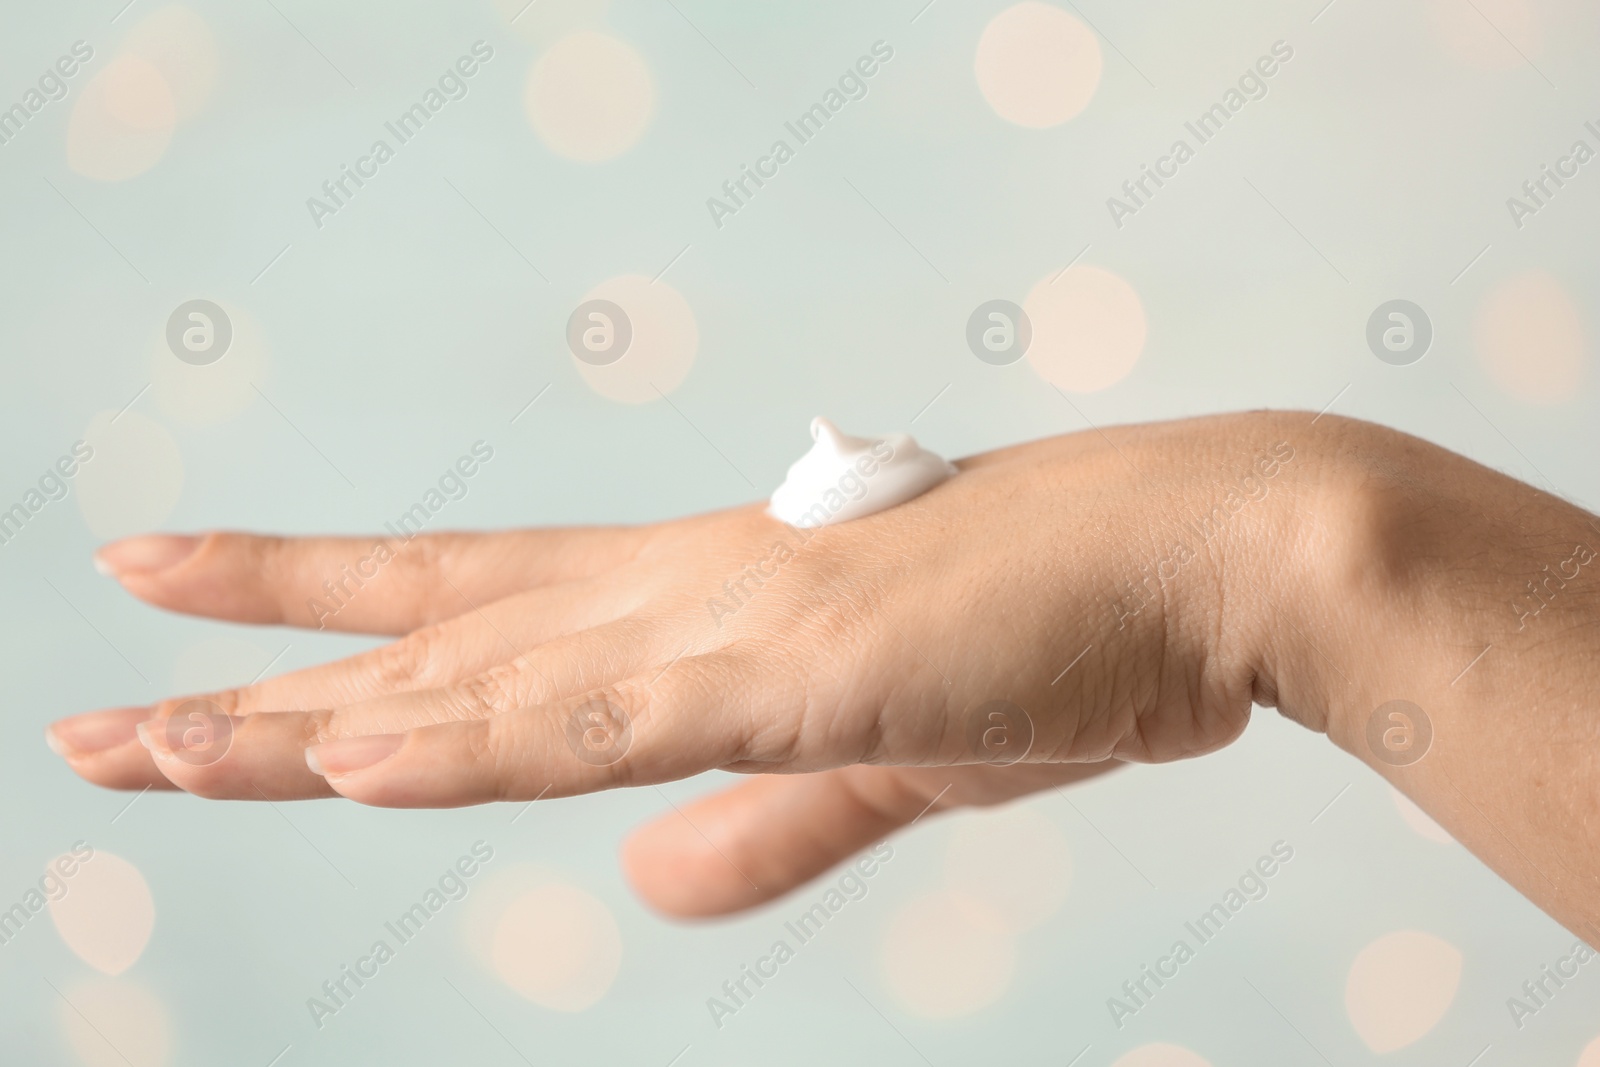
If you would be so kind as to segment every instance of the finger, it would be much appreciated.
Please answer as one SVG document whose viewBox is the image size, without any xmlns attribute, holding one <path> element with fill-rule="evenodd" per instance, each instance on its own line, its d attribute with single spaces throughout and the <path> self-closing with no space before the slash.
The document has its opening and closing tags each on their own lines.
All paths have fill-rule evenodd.
<svg viewBox="0 0 1600 1067">
<path fill-rule="evenodd" d="M 1113 762 L 1066 768 L 1060 766 L 1000 768 L 980 782 L 967 773 L 953 789 L 952 779 L 973 768 L 899 768 L 859 765 L 814 774 L 766 775 L 675 809 L 634 832 L 622 846 L 623 867 L 637 893 L 652 907 L 673 917 L 694 918 L 721 915 L 756 906 L 794 889 L 910 823 L 939 810 L 969 803 L 988 803 L 1103 773 L 1117 765 Z"/>
<path fill-rule="evenodd" d="M 307 766 L 306 748 L 325 743 L 351 741 L 349 747 L 359 748 L 352 739 L 400 734 L 423 726 L 492 717 L 530 707 L 542 707 L 616 679 L 627 678 L 649 659 L 647 627 L 635 622 L 621 622 L 552 642 L 451 686 L 384 695 L 337 708 L 286 712 L 258 712 L 242 717 L 213 714 L 213 709 L 179 705 L 165 718 L 152 719 L 141 727 L 141 738 L 159 770 L 176 785 L 194 794 L 216 799 L 289 799 L 332 795 L 325 781 Z"/>
<path fill-rule="evenodd" d="M 164 720 L 175 714 L 242 716 L 262 712 L 342 708 L 392 694 L 449 686 L 492 670 L 523 649 L 533 649 L 573 632 L 600 627 L 628 611 L 632 603 L 594 581 L 562 583 L 488 604 L 484 609 L 443 624 L 414 631 L 398 641 L 346 659 L 273 678 L 245 687 L 166 700 L 142 709 L 110 709 L 60 720 L 46 732 L 50 745 L 84 778 L 108 788 L 176 788 L 154 763 L 134 731 L 142 719 Z M 305 778 L 301 749 L 293 746 L 287 761 L 303 785 L 320 785 Z M 594 682 L 576 683 L 558 695 L 582 690 Z M 404 727 L 440 720 L 419 718 Z"/>
<path fill-rule="evenodd" d="M 883 768 L 853 767 L 804 775 L 762 775 L 726 791 L 678 807 L 634 832 L 622 846 L 623 867 L 636 892 L 656 910 L 680 918 L 713 916 L 746 909 L 786 893 L 912 820 L 931 800 L 906 786 L 862 792 L 860 774 Z"/>
<path fill-rule="evenodd" d="M 172 786 L 209 799 L 277 800 L 306 799 L 335 795 L 322 779 L 309 773 L 302 757 L 299 771 L 283 761 L 263 762 L 260 754 L 288 751 L 304 751 L 316 738 L 331 712 L 262 713 L 243 717 L 201 714 L 188 721 L 181 713 L 169 720 L 147 720 L 138 730 L 148 761 Z"/>
<path fill-rule="evenodd" d="M 551 798 L 678 779 L 744 759 L 780 760 L 781 752 L 758 747 L 745 717 L 727 710 L 746 706 L 754 694 L 735 692 L 729 680 L 736 675 L 712 657 L 686 659 L 652 685 L 644 678 L 568 700 L 474 721 L 427 726 L 407 732 L 318 745 L 307 752 L 307 761 L 342 795 L 362 803 L 388 807 L 451 807 L 495 801 Z"/>
<path fill-rule="evenodd" d="M 192 537 L 163 535 L 136 537 L 108 544 L 95 553 L 96 566 L 141 599 L 172 611 L 242 622 L 390 634 L 403 633 L 462 614 L 472 608 L 535 586 L 590 577 L 620 565 L 637 552 L 644 539 L 643 528 L 595 527 L 475 533 L 292 538 L 221 532 Z"/>
<path fill-rule="evenodd" d="M 604 627 L 631 611 L 638 593 L 598 580 L 583 580 L 532 590 L 496 601 L 451 620 L 412 631 L 396 641 L 340 660 L 267 679 L 249 686 L 204 695 L 225 714 L 242 715 L 265 711 L 293 711 L 346 706 L 381 697 L 454 685 L 567 636 Z"/>
<path fill-rule="evenodd" d="M 46 731 L 46 743 L 75 773 L 94 784 L 110 789 L 129 790 L 157 789 L 168 790 L 177 788 L 156 769 L 136 734 L 137 724 L 149 716 L 150 709 L 145 707 L 109 709 L 75 717 L 52 724 Z"/>
</svg>

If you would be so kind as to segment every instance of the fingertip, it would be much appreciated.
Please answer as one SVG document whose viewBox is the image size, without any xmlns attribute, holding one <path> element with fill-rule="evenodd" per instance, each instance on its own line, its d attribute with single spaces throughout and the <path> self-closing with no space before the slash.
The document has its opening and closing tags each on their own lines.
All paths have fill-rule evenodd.
<svg viewBox="0 0 1600 1067">
<path fill-rule="evenodd" d="M 45 731 L 46 744 L 59 756 L 66 757 L 88 755 L 135 741 L 137 725 L 151 715 L 151 709 L 147 707 L 120 707 L 84 713 L 64 718 L 50 724 Z"/>
<path fill-rule="evenodd" d="M 64 753 L 63 758 L 68 768 L 79 777 L 92 784 L 103 788 L 121 791 L 136 791 L 148 789 L 171 791 L 179 788 L 169 780 L 152 761 L 149 754 L 134 740 L 124 744 L 90 754 Z"/>
<path fill-rule="evenodd" d="M 679 920 L 709 919 L 748 909 L 772 897 L 770 889 L 759 888 L 689 822 L 687 816 L 674 810 L 637 828 L 624 839 L 618 854 L 623 873 L 633 890 L 645 904 L 662 915 Z"/>
<path fill-rule="evenodd" d="M 199 536 L 156 534 L 126 538 L 103 545 L 93 554 L 92 561 L 95 569 L 104 575 L 119 579 L 134 576 L 149 576 L 172 569 L 194 555 L 204 538 Z"/>
<path fill-rule="evenodd" d="M 624 877 L 636 895 L 651 909 L 667 917 L 684 920 L 704 917 L 716 913 L 715 909 L 708 911 L 706 896 L 691 875 L 692 862 L 669 841 L 663 841 L 662 819 L 657 819 L 632 831 L 619 848 L 619 861 Z"/>
</svg>

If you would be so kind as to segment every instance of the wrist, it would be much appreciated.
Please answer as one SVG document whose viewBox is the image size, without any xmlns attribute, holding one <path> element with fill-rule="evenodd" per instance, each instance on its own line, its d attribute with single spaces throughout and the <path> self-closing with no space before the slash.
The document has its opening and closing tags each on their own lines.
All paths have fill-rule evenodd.
<svg viewBox="0 0 1600 1067">
<path fill-rule="evenodd" d="M 1294 412 L 1277 416 L 1261 428 L 1276 444 L 1270 447 L 1286 457 L 1269 490 L 1231 544 L 1223 592 L 1234 613 L 1227 630 L 1234 644 L 1232 658 L 1248 671 L 1253 700 L 1350 749 L 1364 700 L 1358 680 L 1376 647 L 1405 633 L 1401 606 L 1391 602 L 1391 569 L 1403 566 L 1391 541 L 1398 494 L 1385 487 L 1372 468 L 1372 436 L 1389 432 L 1357 421 Z"/>
</svg>

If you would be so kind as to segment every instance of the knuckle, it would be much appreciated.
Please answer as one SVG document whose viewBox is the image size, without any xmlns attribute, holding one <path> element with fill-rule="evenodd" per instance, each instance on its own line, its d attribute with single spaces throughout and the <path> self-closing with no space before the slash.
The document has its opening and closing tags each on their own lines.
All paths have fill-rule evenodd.
<svg viewBox="0 0 1600 1067">
<path fill-rule="evenodd" d="M 439 631 L 432 628 L 422 628 L 371 652 L 371 668 L 378 684 L 388 691 L 408 691 L 426 686 L 429 681 L 437 676 L 438 668 L 436 663 L 441 643 Z"/>
<path fill-rule="evenodd" d="M 454 540 L 446 535 L 424 534 L 402 545 L 393 557 L 393 565 L 400 583 L 419 604 L 422 617 L 428 622 L 436 622 L 452 616 L 464 607 L 449 584 L 440 582 L 440 578 L 451 574 L 457 552 Z"/>
<path fill-rule="evenodd" d="M 527 675 L 515 665 L 503 664 L 486 670 L 464 681 L 459 687 L 461 700 L 469 714 L 496 715 L 526 707 L 531 701 L 533 688 Z"/>
<path fill-rule="evenodd" d="M 437 561 L 438 551 L 435 539 L 427 534 L 414 538 L 400 546 L 396 552 L 390 565 L 397 577 L 409 587 L 415 585 L 418 578 L 429 571 Z"/>
<path fill-rule="evenodd" d="M 468 732 L 466 743 L 469 759 L 472 765 L 481 769 L 488 779 L 488 793 L 495 800 L 511 799 L 515 792 L 515 783 L 520 769 L 525 763 L 521 756 L 517 732 L 507 727 L 511 720 L 497 718 L 488 720 L 482 728 Z"/>
<path fill-rule="evenodd" d="M 236 689 L 230 689 L 168 698 L 164 698 L 154 705 L 152 711 L 152 718 L 165 719 L 179 713 L 180 709 L 193 702 L 200 702 L 211 706 L 202 710 L 206 712 L 231 716 L 242 711 L 241 695 L 244 691 Z"/>
<path fill-rule="evenodd" d="M 323 709 L 305 712 L 301 734 L 301 745 L 307 747 L 343 737 L 345 733 L 340 729 L 335 710 L 330 709 Z"/>
<path fill-rule="evenodd" d="M 295 542 L 285 537 L 228 535 L 233 547 L 246 567 L 261 577 L 263 584 L 270 588 L 284 588 L 293 576 L 295 557 L 294 548 Z"/>
</svg>

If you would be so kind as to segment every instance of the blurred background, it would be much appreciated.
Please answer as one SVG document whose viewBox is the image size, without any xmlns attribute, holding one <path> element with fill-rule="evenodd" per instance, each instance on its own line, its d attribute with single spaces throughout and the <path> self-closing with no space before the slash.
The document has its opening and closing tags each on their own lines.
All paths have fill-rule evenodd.
<svg viewBox="0 0 1600 1067">
<path fill-rule="evenodd" d="M 344 803 L 224 804 L 90 788 L 44 749 L 42 727 L 60 715 L 248 681 L 367 648 L 367 639 L 185 620 L 139 605 L 89 566 L 104 539 L 147 530 L 375 531 L 419 502 L 477 441 L 494 457 L 428 520 L 431 529 L 654 520 L 765 496 L 807 444 L 807 420 L 824 413 L 853 433 L 907 431 L 947 456 L 1094 426 L 1262 406 L 1338 411 L 1406 429 L 1581 502 L 1597 498 L 1595 343 L 1600 179 L 1600 11 L 1580 0 L 1266 0 L 743 4 L 720 0 L 72 2 L 12 6 L 0 18 L 0 509 L 14 509 L 0 549 L 0 661 L 12 741 L 0 749 L 0 910 L 22 906 L 0 945 L 0 1022 L 6 1063 L 153 1066 L 350 1064 L 971 1064 L 1192 1067 L 1208 1064 L 1600 1064 L 1600 961 L 1534 1002 L 1524 990 L 1575 943 L 1358 762 L 1268 712 L 1227 752 L 1181 766 L 1143 767 L 1004 809 L 919 821 L 852 901 L 731 1016 L 707 1006 L 836 883 L 836 875 L 739 919 L 686 927 L 647 914 L 622 883 L 614 851 L 627 830 L 721 779 L 536 804 L 437 812 L 372 811 Z M 386 929 L 480 841 L 493 857 L 404 945 Z M 1293 858 L 1205 945 L 1185 929 L 1276 847 Z M 632 338 L 619 358 L 568 346 L 569 318 L 591 299 L 621 309 Z M 309 1004 L 382 939 L 395 953 L 327 1015 Z M 1137 1011 L 1124 989 L 1182 939 L 1197 950 Z M 75 847 L 94 849 L 59 899 L 38 907 L 46 866 Z M 48 475 L 77 446 L 94 452 L 69 480 Z"/>
</svg>

